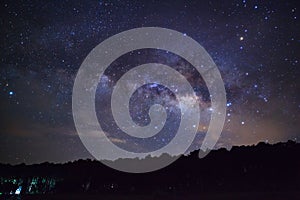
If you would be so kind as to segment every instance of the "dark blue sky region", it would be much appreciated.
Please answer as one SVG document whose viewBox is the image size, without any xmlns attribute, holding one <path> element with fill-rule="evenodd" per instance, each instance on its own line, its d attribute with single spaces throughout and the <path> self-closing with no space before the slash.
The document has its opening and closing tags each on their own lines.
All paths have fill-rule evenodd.
<svg viewBox="0 0 300 200">
<path fill-rule="evenodd" d="M 37 163 L 45 161 L 60 162 L 91 157 L 82 144 L 76 132 L 72 115 L 72 90 L 75 76 L 83 60 L 94 47 L 107 38 L 122 31 L 139 27 L 162 27 L 176 30 L 193 38 L 205 48 L 218 66 L 224 81 L 227 94 L 227 116 L 222 135 L 216 147 L 225 147 L 229 148 L 233 145 L 248 145 L 264 141 L 272 143 L 289 140 L 300 140 L 300 91 L 299 66 L 300 44 L 299 1 L 250 1 L 246 0 L 230 1 L 151 1 L 2 1 L 0 11 L 1 38 L 0 69 L 0 162 L 9 163 Z M 176 57 L 157 51 L 148 55 L 155 57 L 155 53 L 160 54 L 158 57 L 185 69 L 185 65 Z M 203 98 L 208 95 L 202 89 L 197 91 L 200 98 L 199 102 L 202 109 L 211 113 L 210 100 Z M 204 122 L 199 127 L 199 133 L 194 142 L 192 149 L 198 148 L 209 124 Z M 195 76 L 191 70 L 184 74 L 192 82 L 197 83 L 200 78 Z M 133 55 L 127 62 L 136 62 L 140 57 Z M 113 80 L 112 75 L 107 78 Z"/>
</svg>

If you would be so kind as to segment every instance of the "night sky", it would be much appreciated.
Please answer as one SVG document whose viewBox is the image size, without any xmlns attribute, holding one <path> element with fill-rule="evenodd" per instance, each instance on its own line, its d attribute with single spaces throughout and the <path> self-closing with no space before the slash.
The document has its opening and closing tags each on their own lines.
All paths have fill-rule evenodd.
<svg viewBox="0 0 300 200">
<path fill-rule="evenodd" d="M 76 73 L 84 59 L 94 47 L 112 35 L 129 29 L 141 27 L 163 27 L 179 31 L 194 39 L 202 45 L 214 60 L 222 76 L 227 94 L 227 115 L 223 131 L 216 148 L 223 147 L 229 148 L 234 145 L 243 145 L 256 144 L 261 141 L 272 143 L 294 140 L 300 141 L 300 71 L 299 67 L 300 43 L 299 1 L 256 1 L 240 0 L 238 1 L 69 1 L 2 1 L 0 13 L 1 17 L 0 92 L 0 162 L 13 164 L 17 163 L 62 162 L 91 157 L 81 142 L 75 129 L 72 113 L 72 91 Z M 182 71 L 189 81 L 195 85 L 194 89 L 199 99 L 199 104 L 204 114 L 202 121 L 199 126 L 198 134 L 190 150 L 198 149 L 209 125 L 208 116 L 211 111 L 209 95 L 201 78 L 186 66 L 189 64 L 177 56 L 163 51 L 148 49 L 129 53 L 121 57 L 111 65 L 103 80 L 107 82 L 105 87 L 99 87 L 96 96 L 112 88 L 111 84 L 117 80 L 118 65 L 135 65 L 145 59 L 169 64 Z M 163 99 L 168 93 L 167 88 L 151 84 L 139 89 L 141 93 L 137 92 L 132 101 L 136 102 L 146 94 Z M 154 148 L 159 147 L 169 141 L 173 134 L 170 130 L 170 136 L 161 137 L 155 144 L 147 144 Z M 136 119 L 141 125 L 149 119 L 139 112 L 140 107 L 136 106 L 131 112 L 142 117 Z M 116 137 L 112 139 L 120 145 L 131 146 L 131 141 Z M 99 102 L 97 113 L 105 113 L 107 108 Z"/>
</svg>

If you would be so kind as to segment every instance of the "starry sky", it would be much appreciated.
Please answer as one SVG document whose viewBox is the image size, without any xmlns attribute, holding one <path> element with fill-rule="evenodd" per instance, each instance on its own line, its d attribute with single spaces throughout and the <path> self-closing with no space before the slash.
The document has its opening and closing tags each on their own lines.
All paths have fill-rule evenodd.
<svg viewBox="0 0 300 200">
<path fill-rule="evenodd" d="M 21 1 L 2 1 L 0 11 L 1 38 L 0 69 L 0 163 L 17 163 L 62 162 L 91 157 L 79 139 L 74 124 L 72 114 L 72 91 L 76 73 L 84 59 L 94 47 L 112 35 L 129 29 L 141 27 L 162 27 L 176 30 L 193 38 L 206 49 L 217 65 L 224 81 L 227 94 L 227 114 L 223 132 L 216 146 L 229 148 L 234 145 L 252 145 L 261 141 L 273 143 L 291 140 L 300 141 L 300 71 L 299 67 L 300 43 L 299 1 L 252 1 L 248 0 L 230 1 L 170 1 L 125 1 Z M 147 49 L 129 53 L 121 57 L 111 65 L 102 80 L 105 87 L 98 87 L 96 96 L 110 90 L 120 74 L 117 66 L 121 64 L 125 66 L 133 66 L 146 59 L 168 64 L 181 71 L 193 86 L 195 92 L 199 98 L 199 104 L 204 114 L 197 135 L 189 150 L 198 149 L 209 124 L 209 113 L 213 112 L 205 85 L 197 73 L 189 68 L 187 63 L 180 57 L 163 51 Z M 173 99 L 166 87 L 149 83 L 133 96 L 133 117 L 137 115 L 136 124 L 144 124 L 148 119 L 144 112 L 139 112 L 140 108 L 135 102 L 150 104 L 154 102 L 137 101 L 145 95 L 164 100 L 166 95 Z M 154 148 L 159 147 L 173 138 L 172 125 L 169 136 L 161 137 L 150 146 Z M 117 144 L 130 146 L 130 141 L 123 138 L 115 137 L 111 139 Z M 107 109 L 98 97 L 97 114 L 105 113 Z"/>
</svg>

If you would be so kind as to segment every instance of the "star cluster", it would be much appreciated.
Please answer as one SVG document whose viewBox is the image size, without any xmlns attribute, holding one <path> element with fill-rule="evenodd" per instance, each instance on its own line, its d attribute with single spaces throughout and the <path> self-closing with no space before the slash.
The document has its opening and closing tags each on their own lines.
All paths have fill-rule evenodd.
<svg viewBox="0 0 300 200">
<path fill-rule="evenodd" d="M 227 95 L 227 116 L 222 135 L 216 147 L 225 147 L 229 148 L 233 145 L 242 145 L 255 144 L 261 141 L 273 143 L 281 141 L 300 139 L 299 129 L 300 113 L 299 68 L 300 42 L 299 3 L 295 1 L 252 1 L 248 0 L 230 1 L 73 1 L 55 1 L 45 2 L 29 0 L 23 1 L 2 1 L 0 10 L 1 23 L 0 90 L 1 119 L 0 128 L 0 162 L 17 163 L 23 162 L 32 163 L 46 161 L 63 162 L 76 159 L 90 157 L 76 134 L 72 116 L 72 90 L 75 76 L 83 60 L 94 47 L 107 38 L 122 31 L 139 27 L 163 27 L 176 30 L 194 39 L 202 45 L 217 64 L 225 84 Z M 199 99 L 199 104 L 206 114 L 202 118 L 198 134 L 191 149 L 197 149 L 209 125 L 209 113 L 213 112 L 207 92 L 200 79 L 191 70 L 184 74 L 195 85 L 194 89 Z M 149 54 L 151 58 L 159 57 L 159 61 L 165 61 L 185 70 L 186 66 L 180 59 L 165 52 L 154 51 Z M 126 62 L 140 61 L 139 52 L 133 52 Z M 114 81 L 113 69 L 107 77 L 107 85 Z M 117 138 L 112 139 L 118 143 L 128 142 Z M 160 142 L 164 143 L 170 138 L 161 138 Z M 160 86 L 152 86 L 158 90 Z"/>
</svg>

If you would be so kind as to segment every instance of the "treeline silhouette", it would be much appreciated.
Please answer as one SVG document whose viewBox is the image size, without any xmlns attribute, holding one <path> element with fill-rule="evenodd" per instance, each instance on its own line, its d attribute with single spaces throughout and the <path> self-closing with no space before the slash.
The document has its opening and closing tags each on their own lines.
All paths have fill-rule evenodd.
<svg viewBox="0 0 300 200">
<path fill-rule="evenodd" d="M 14 195 L 19 188 L 20 195 L 29 194 L 67 194 L 74 193 L 78 194 L 139 195 L 149 194 L 150 195 L 179 195 L 205 193 L 242 192 L 250 193 L 253 192 L 278 192 L 289 193 L 300 191 L 300 144 L 292 141 L 284 143 L 278 143 L 273 145 L 261 143 L 255 146 L 247 146 L 233 147 L 230 151 L 223 149 L 211 151 L 207 156 L 202 159 L 198 159 L 198 151 L 194 151 L 190 155 L 181 157 L 172 164 L 160 170 L 154 172 L 139 174 L 134 174 L 122 172 L 109 168 L 98 161 L 86 160 L 80 160 L 63 164 L 54 164 L 46 163 L 31 165 L 22 164 L 14 166 L 3 164 L 0 165 L 0 189 L 1 195 Z"/>
</svg>

